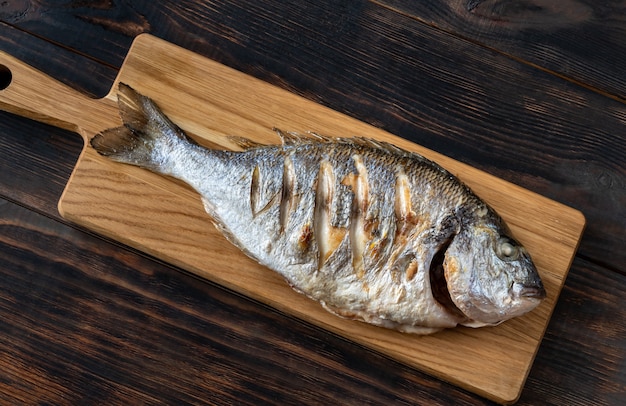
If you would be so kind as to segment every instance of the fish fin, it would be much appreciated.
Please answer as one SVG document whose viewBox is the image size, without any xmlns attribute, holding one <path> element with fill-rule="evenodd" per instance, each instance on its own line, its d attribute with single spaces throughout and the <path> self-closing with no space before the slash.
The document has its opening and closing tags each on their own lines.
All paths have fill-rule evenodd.
<svg viewBox="0 0 626 406">
<path fill-rule="evenodd" d="M 153 100 L 139 93 L 127 84 L 120 82 L 118 88 L 118 103 L 120 114 L 125 126 L 135 133 L 145 133 L 150 137 L 157 137 L 163 134 L 196 144 L 175 124 L 163 113 Z"/>
<path fill-rule="evenodd" d="M 308 140 L 316 142 L 325 143 L 332 143 L 337 142 L 337 138 L 323 135 L 315 132 L 307 131 L 304 137 Z"/>
<path fill-rule="evenodd" d="M 272 129 L 278 134 L 282 141 L 283 145 L 296 145 L 308 143 L 334 143 L 349 144 L 382 150 L 394 153 L 395 154 L 416 155 L 420 158 L 424 158 L 421 155 L 407 151 L 390 143 L 365 137 L 332 137 L 313 132 L 307 132 L 303 134 L 295 132 L 286 132 L 276 128 Z"/>
<path fill-rule="evenodd" d="M 153 161 L 153 151 L 158 140 L 167 139 L 177 139 L 196 144 L 184 132 L 166 117 L 151 99 L 138 93 L 131 87 L 123 83 L 119 83 L 118 99 L 119 113 L 125 126 L 108 129 L 96 135 L 90 140 L 90 144 L 97 152 L 114 160 L 139 166 L 150 167 L 157 166 Z"/>
<path fill-rule="evenodd" d="M 337 142 L 340 138 L 329 137 L 313 132 L 307 132 L 303 134 L 295 132 L 287 132 L 280 130 L 282 129 L 274 128 L 273 129 L 281 139 L 283 145 L 289 146 L 305 144 L 312 143 L 332 143 Z"/>
<path fill-rule="evenodd" d="M 272 128 L 281 139 L 283 145 L 287 146 L 300 144 L 304 142 L 304 138 L 301 134 L 293 132 L 286 132 L 281 130 L 277 128 Z"/>
<path fill-rule="evenodd" d="M 93 148 L 100 154 L 119 162 L 143 162 L 150 159 L 151 149 L 146 143 L 142 143 L 140 138 L 127 127 L 121 126 L 103 131 L 92 138 L 90 142 Z"/>
<path fill-rule="evenodd" d="M 252 149 L 265 146 L 267 145 L 260 143 L 244 137 L 236 136 L 227 136 L 228 140 L 231 142 L 244 150 Z"/>
</svg>

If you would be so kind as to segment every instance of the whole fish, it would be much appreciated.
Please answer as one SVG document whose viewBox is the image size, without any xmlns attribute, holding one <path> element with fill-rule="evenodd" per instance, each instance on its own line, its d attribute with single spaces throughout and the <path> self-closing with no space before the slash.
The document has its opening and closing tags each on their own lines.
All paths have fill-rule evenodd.
<svg viewBox="0 0 626 406">
<path fill-rule="evenodd" d="M 305 136 L 276 130 L 283 142 L 279 145 L 263 145 L 244 138 L 232 138 L 245 149 L 241 152 L 207 149 L 197 144 L 163 114 L 152 100 L 139 94 L 127 85 L 119 84 L 118 103 L 124 126 L 104 131 L 91 139 L 91 145 L 101 154 L 117 161 L 138 166 L 183 180 L 197 190 L 216 227 L 237 247 L 261 264 L 281 274 L 294 289 L 317 301 L 329 311 L 340 316 L 410 333 L 426 334 L 460 325 L 474 327 L 493 325 L 533 310 L 545 296 L 544 287 L 528 252 L 514 239 L 502 218 L 453 175 L 428 159 L 383 142 L 362 138 L 329 138 L 314 134 Z"/>
</svg>

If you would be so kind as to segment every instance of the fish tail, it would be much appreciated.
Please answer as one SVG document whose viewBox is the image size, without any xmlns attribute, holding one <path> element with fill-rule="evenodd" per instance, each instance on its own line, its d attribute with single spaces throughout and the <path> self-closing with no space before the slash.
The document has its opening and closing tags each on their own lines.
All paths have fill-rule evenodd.
<svg viewBox="0 0 626 406">
<path fill-rule="evenodd" d="M 94 136 L 90 141 L 91 146 L 100 154 L 116 161 L 153 169 L 157 169 L 163 164 L 162 159 L 166 156 L 161 149 L 167 146 L 176 145 L 181 141 L 196 144 L 184 132 L 167 118 L 150 98 L 142 95 L 126 84 L 120 82 L 119 86 L 118 99 L 119 112 L 124 125 L 119 127 L 108 129 Z"/>
</svg>

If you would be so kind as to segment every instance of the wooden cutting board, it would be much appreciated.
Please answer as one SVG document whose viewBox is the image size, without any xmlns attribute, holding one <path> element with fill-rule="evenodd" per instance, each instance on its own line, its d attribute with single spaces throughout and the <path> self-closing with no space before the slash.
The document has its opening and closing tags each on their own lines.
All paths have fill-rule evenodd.
<svg viewBox="0 0 626 406">
<path fill-rule="evenodd" d="M 336 317 L 326 312 L 317 304 L 291 290 L 280 276 L 252 261 L 231 245 L 217 232 L 204 211 L 198 195 L 185 185 L 138 168 L 114 163 L 100 156 L 89 146 L 85 146 L 59 204 L 60 213 L 67 219 L 293 315 L 315 324 L 428 373 L 501 403 L 510 403 L 518 398 L 563 285 L 585 223 L 580 212 L 344 115 L 185 50 L 149 35 L 141 35 L 135 40 L 116 81 L 124 81 L 155 100 L 172 120 L 200 142 L 232 148 L 225 135 L 242 135 L 263 143 L 278 143 L 273 127 L 302 132 L 310 130 L 333 136 L 359 135 L 387 141 L 424 155 L 456 174 L 497 210 L 507 221 L 516 236 L 532 254 L 548 292 L 547 298 L 534 312 L 496 327 L 479 329 L 459 328 L 424 337 L 399 333 Z M 0 63 L 12 72 L 12 81 L 0 94 L 0 107 L 8 111 L 78 132 L 87 140 L 103 129 L 120 125 L 114 89 L 107 97 L 97 100 L 89 99 L 5 54 L 0 54 Z"/>
</svg>

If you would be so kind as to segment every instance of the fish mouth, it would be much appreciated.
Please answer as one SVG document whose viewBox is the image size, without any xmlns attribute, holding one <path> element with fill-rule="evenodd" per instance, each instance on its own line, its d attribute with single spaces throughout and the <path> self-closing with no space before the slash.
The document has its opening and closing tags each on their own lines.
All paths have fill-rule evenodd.
<svg viewBox="0 0 626 406">
<path fill-rule="evenodd" d="M 448 287 L 448 284 L 444 272 L 444 264 L 446 252 L 452 242 L 452 237 L 443 243 L 436 252 L 432 259 L 429 270 L 429 273 L 431 289 L 434 299 L 450 313 L 458 317 L 463 320 L 467 320 L 468 318 L 455 304 L 451 297 Z"/>
<path fill-rule="evenodd" d="M 535 286 L 537 285 L 531 286 L 522 286 L 519 290 L 517 294 L 520 298 L 524 298 L 542 300 L 546 298 L 546 291 L 542 284 Z"/>
</svg>

